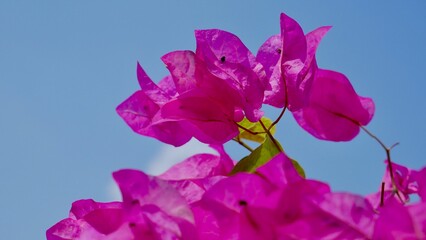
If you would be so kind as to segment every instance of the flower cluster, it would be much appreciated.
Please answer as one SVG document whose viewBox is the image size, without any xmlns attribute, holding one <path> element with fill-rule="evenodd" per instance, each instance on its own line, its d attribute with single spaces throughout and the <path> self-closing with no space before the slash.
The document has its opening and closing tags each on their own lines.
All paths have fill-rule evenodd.
<svg viewBox="0 0 426 240">
<path fill-rule="evenodd" d="M 47 240 L 84 239 L 182 239 L 186 240 L 263 239 L 426 239 L 426 168 L 416 171 L 391 162 L 389 149 L 365 128 L 374 115 L 374 102 L 357 94 L 346 76 L 338 72 L 319 68 L 315 56 L 316 49 L 330 27 L 321 27 L 305 35 L 297 21 L 282 13 L 280 18 L 281 32 L 267 39 L 254 56 L 235 34 L 216 29 L 195 31 L 196 51 L 176 51 L 166 54 L 161 58 L 171 73 L 156 84 L 150 79 L 141 66 L 137 64 L 137 76 L 141 88 L 117 107 L 117 112 L 135 132 L 175 146 L 181 146 L 193 138 L 210 145 L 218 154 L 197 154 L 172 167 L 160 176 L 150 176 L 138 170 L 125 169 L 112 173 L 122 195 L 122 202 L 99 203 L 89 199 L 73 202 L 69 217 L 47 229 Z M 332 141 L 348 141 L 354 138 L 362 128 L 385 148 L 387 155 L 386 170 L 379 192 L 366 196 L 332 191 L 327 183 L 306 178 L 302 166 L 286 155 L 281 145 L 273 135 L 277 124 L 286 110 L 290 111 L 299 125 L 316 138 Z M 237 162 L 231 159 L 222 146 L 231 139 L 251 151 L 249 155 Z M 275 121 L 266 118 L 261 110 L 263 103 L 281 109 L 281 113 Z M 248 140 L 258 142 L 259 146 L 253 149 L 243 141 Z M 409 203 L 410 195 L 418 195 L 420 202 Z"/>
<path fill-rule="evenodd" d="M 387 172 L 384 178 L 386 189 L 384 205 L 378 204 L 381 192 L 365 197 L 348 193 L 332 192 L 326 183 L 301 177 L 288 157 L 282 153 L 275 156 L 266 164 L 258 168 L 254 173 L 240 173 L 228 176 L 234 162 L 219 148 L 220 156 L 205 154 L 195 155 L 176 165 L 160 176 L 153 177 L 136 170 L 121 170 L 112 174 L 122 193 L 123 202 L 100 203 L 89 200 L 80 200 L 73 203 L 69 218 L 62 220 L 47 231 L 48 239 L 194 239 L 212 240 L 235 239 L 253 240 L 258 239 L 424 239 L 426 235 L 425 219 L 426 199 L 426 168 L 416 171 L 394 164 L 398 189 L 405 199 L 412 194 L 419 194 L 421 202 L 409 205 L 402 204 L 396 196 L 390 192 L 392 183 Z"/>
<path fill-rule="evenodd" d="M 237 136 L 239 131 L 236 123 L 241 121 L 245 117 L 252 122 L 257 122 L 264 113 L 260 110 L 262 103 L 281 108 L 288 108 L 302 127 L 317 138 L 335 141 L 348 141 L 355 137 L 359 131 L 359 126 L 368 124 L 374 113 L 374 104 L 371 99 L 358 96 L 347 78 L 341 73 L 319 68 L 315 58 L 315 53 L 319 43 L 330 27 L 321 27 L 305 35 L 297 22 L 286 15 L 281 14 L 281 34 L 269 38 L 260 48 L 255 57 L 236 35 L 222 30 L 197 30 L 195 34 L 197 47 L 195 53 L 191 51 L 176 51 L 167 54 L 161 58 L 170 71 L 170 75 L 161 80 L 157 85 L 150 79 L 138 63 L 137 75 L 141 88 L 116 108 L 119 114 L 135 132 L 179 147 L 194 137 L 207 144 L 222 144 Z"/>
</svg>

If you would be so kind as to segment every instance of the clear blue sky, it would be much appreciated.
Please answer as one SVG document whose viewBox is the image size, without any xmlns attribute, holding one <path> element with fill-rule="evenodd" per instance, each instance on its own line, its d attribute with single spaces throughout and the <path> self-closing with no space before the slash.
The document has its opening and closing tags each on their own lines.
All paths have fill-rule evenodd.
<svg viewBox="0 0 426 240">
<path fill-rule="evenodd" d="M 1 0 L 0 8 L 0 104 L 2 108 L 0 120 L 0 211 L 0 237 L 7 240 L 43 239 L 45 230 L 53 224 L 66 216 L 73 200 L 91 198 L 100 201 L 110 200 L 111 172 L 123 168 L 147 169 L 156 156 L 172 156 L 158 154 L 165 149 L 160 142 L 134 134 L 115 113 L 115 107 L 138 88 L 135 71 L 138 59 L 153 79 L 159 79 L 168 73 L 159 58 L 168 51 L 195 48 L 193 29 L 219 28 L 236 33 L 253 52 L 271 35 L 279 33 L 279 13 L 285 12 L 297 20 L 307 32 L 325 24 L 334 26 L 321 43 L 317 57 L 320 67 L 337 70 L 347 75 L 360 95 L 373 97 L 377 106 L 376 114 L 369 128 L 388 144 L 401 143 L 393 152 L 393 159 L 416 169 L 426 164 L 424 153 L 426 132 L 426 79 L 424 73 L 426 69 L 426 1 L 300 1 L 218 1 L 158 1 L 43 0 L 37 1 Z M 278 128 L 278 137 L 289 154 L 303 165 L 308 176 L 329 182 L 334 189 L 366 194 L 378 189 L 384 168 L 385 153 L 374 141 L 362 133 L 350 143 L 333 143 L 316 140 L 297 126 L 288 114 Z M 238 145 L 228 144 L 227 148 L 236 159 L 242 158 L 244 150 L 237 150 Z M 277 112 L 267 110 L 272 119 Z"/>
</svg>

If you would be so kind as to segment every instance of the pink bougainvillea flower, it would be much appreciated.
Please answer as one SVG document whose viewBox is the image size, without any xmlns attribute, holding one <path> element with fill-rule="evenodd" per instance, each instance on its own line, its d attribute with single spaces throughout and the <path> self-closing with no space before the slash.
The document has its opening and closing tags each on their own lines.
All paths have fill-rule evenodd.
<svg viewBox="0 0 426 240">
<path fill-rule="evenodd" d="M 305 105 L 308 97 L 317 66 L 315 58 L 315 52 L 320 42 L 323 37 L 331 27 L 321 27 L 309 33 L 305 36 L 301 27 L 296 21 L 284 14 L 281 14 L 281 34 L 270 37 L 260 48 L 258 51 L 256 59 L 263 64 L 269 83 L 265 92 L 265 96 L 264 103 L 277 107 L 282 107 L 286 106 L 292 111 L 298 110 Z"/>
<path fill-rule="evenodd" d="M 352 139 L 359 133 L 361 125 L 367 125 L 373 117 L 374 111 L 374 104 L 372 99 L 358 96 L 346 76 L 340 73 L 328 70 L 318 69 L 316 72 L 309 100 L 308 105 L 300 110 L 293 113 L 294 116 L 299 125 L 312 135 L 320 139 L 335 141 L 348 141 Z"/>
<path fill-rule="evenodd" d="M 176 88 L 170 76 L 166 77 L 159 82 L 158 86 L 152 81 L 138 63 L 137 66 L 137 77 L 142 90 L 137 91 L 117 107 L 117 112 L 136 133 L 155 138 L 163 142 L 177 146 L 182 145 L 190 140 L 192 136 L 186 129 L 185 122 L 178 121 L 171 119 L 167 119 L 161 116 L 161 107 L 176 96 Z"/>
<path fill-rule="evenodd" d="M 193 233 L 195 232 L 193 215 L 191 210 L 183 197 L 170 185 L 167 182 L 157 178 L 148 176 L 139 171 L 133 170 L 121 170 L 113 174 L 116 181 L 119 186 L 123 196 L 123 202 L 103 203 L 98 203 L 91 200 L 81 200 L 74 203 L 70 213 L 70 217 L 61 221 L 49 229 L 46 234 L 48 240 L 63 240 L 67 239 L 90 240 L 125 239 L 144 239 L 151 240 L 174 239 L 188 239 L 192 240 L 199 239 Z"/>
<path fill-rule="evenodd" d="M 239 134 L 238 128 L 235 122 L 241 121 L 244 115 L 242 115 L 243 102 L 240 94 L 225 81 L 216 77 L 207 70 L 206 63 L 190 51 L 176 51 L 165 55 L 161 58 L 171 73 L 179 95 L 173 100 L 164 105 L 160 111 L 163 117 L 187 122 L 187 130 L 196 138 L 202 142 L 212 144 L 222 144 Z"/>
<path fill-rule="evenodd" d="M 265 73 L 262 65 L 257 62 L 255 57 L 236 35 L 219 29 L 212 29 L 208 30 L 199 30 L 195 31 L 196 43 L 197 44 L 196 55 L 205 62 L 208 70 L 215 76 L 228 84 L 235 92 L 242 102 L 242 109 L 249 120 L 253 122 L 257 121 L 262 117 L 263 113 L 260 109 L 264 98 L 264 86 L 266 83 Z M 225 98 L 225 95 L 220 96 Z"/>
<path fill-rule="evenodd" d="M 241 121 L 245 114 L 251 121 L 257 121 L 262 115 L 261 108 L 263 97 L 263 85 L 256 72 L 263 73 L 261 65 L 254 62 L 254 57 L 245 47 L 246 54 L 252 57 L 236 55 L 244 53 L 244 49 L 235 52 L 229 51 L 223 51 L 219 54 L 227 54 L 229 61 L 220 68 L 209 68 L 209 61 L 215 61 L 206 55 L 201 58 L 202 50 L 197 50 L 200 54 L 196 54 L 190 51 L 177 51 L 166 54 L 162 59 L 171 74 L 160 82 L 157 87 L 138 64 L 138 79 L 142 90 L 138 91 L 117 107 L 117 112 L 129 125 L 134 131 L 140 134 L 156 138 L 163 142 L 178 146 L 187 142 L 193 136 L 202 142 L 210 144 L 223 144 L 239 134 L 236 122 Z M 211 44 L 217 47 L 217 43 L 210 41 L 209 37 L 221 36 L 225 39 L 232 39 L 230 34 L 217 30 L 217 35 L 206 34 L 202 37 L 198 36 L 210 31 L 204 31 L 197 32 L 197 41 L 201 39 L 207 43 L 199 43 L 199 49 L 205 49 Z"/>
<path fill-rule="evenodd" d="M 286 182 L 291 181 L 293 177 L 300 179 L 300 176 L 294 176 L 293 173 L 295 172 L 289 159 L 285 155 L 280 154 L 265 165 L 259 168 L 257 174 L 239 173 L 220 180 L 206 191 L 201 200 L 193 204 L 193 208 L 197 228 L 200 238 L 209 240 L 218 239 L 275 239 L 274 222 L 277 218 L 275 214 L 280 194 L 279 190 Z M 279 182 L 273 182 L 280 177 Z M 286 160 L 290 162 L 290 165 L 286 164 Z M 280 178 L 284 176 L 284 181 Z M 276 167 L 281 168 L 277 170 Z"/>
<path fill-rule="evenodd" d="M 254 174 L 238 173 L 227 178 L 222 179 L 206 191 L 202 199 L 193 205 L 196 224 L 201 239 L 284 239 L 292 235 L 282 230 L 283 226 L 288 225 L 310 213 L 307 209 L 312 207 L 307 206 L 311 198 L 330 192 L 329 186 L 316 181 L 306 180 L 300 177 L 289 159 L 284 154 L 280 154 L 258 169 Z"/>
<path fill-rule="evenodd" d="M 396 189 L 398 190 L 398 194 L 396 194 L 390 175 L 390 170 L 388 166 L 381 181 L 385 184 L 383 194 L 381 188 L 377 193 L 372 194 L 367 197 L 372 204 L 377 208 L 380 206 L 382 195 L 383 195 L 383 201 L 386 202 L 390 198 L 394 198 L 403 203 L 409 203 L 411 194 L 417 194 L 423 199 L 425 198 L 424 193 L 426 185 L 426 170 L 424 169 L 417 171 L 395 163 L 392 163 L 392 167 L 395 184 Z M 388 165 L 388 161 L 385 161 L 385 164 Z"/>
</svg>

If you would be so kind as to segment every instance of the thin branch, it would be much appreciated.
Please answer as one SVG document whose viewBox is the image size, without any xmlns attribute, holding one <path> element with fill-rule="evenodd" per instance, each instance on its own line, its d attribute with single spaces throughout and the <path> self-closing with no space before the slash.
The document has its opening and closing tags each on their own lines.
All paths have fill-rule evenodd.
<svg viewBox="0 0 426 240">
<path fill-rule="evenodd" d="M 236 142 L 248 150 L 248 151 L 253 152 L 254 150 L 249 146 L 238 138 L 233 138 L 232 140 Z"/>
<path fill-rule="evenodd" d="M 401 202 L 401 203 L 405 203 L 402 198 L 396 185 L 394 175 L 392 163 L 390 153 L 392 148 L 398 145 L 400 143 L 396 143 L 394 144 L 389 148 L 376 136 L 363 126 L 361 125 L 359 125 L 361 129 L 365 132 L 371 137 L 377 141 L 382 147 L 385 150 L 387 158 L 387 162 L 389 169 L 392 185 L 393 190 L 398 197 Z"/>
<path fill-rule="evenodd" d="M 270 138 L 273 143 L 280 152 L 284 152 L 283 151 L 279 146 L 279 145 L 276 140 L 268 129 L 267 129 L 262 120 L 259 120 L 259 122 L 264 130 L 265 130 L 267 134 Z"/>
<path fill-rule="evenodd" d="M 234 122 L 238 127 L 250 133 L 250 134 L 255 135 L 266 133 L 267 132 L 254 132 L 248 129 L 236 122 Z"/>
<path fill-rule="evenodd" d="M 382 182 L 381 187 L 380 203 L 380 206 L 383 207 L 384 205 L 384 194 L 385 182 Z"/>
<path fill-rule="evenodd" d="M 284 107 L 277 119 L 269 126 L 268 130 L 269 132 L 272 128 L 274 126 L 280 121 L 284 114 L 287 108 L 285 105 Z"/>
</svg>

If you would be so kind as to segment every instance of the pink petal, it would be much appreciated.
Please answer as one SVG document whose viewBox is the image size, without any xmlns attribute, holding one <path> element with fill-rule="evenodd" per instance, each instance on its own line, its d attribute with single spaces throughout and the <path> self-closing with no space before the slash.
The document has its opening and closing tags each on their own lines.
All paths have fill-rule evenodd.
<svg viewBox="0 0 426 240">
<path fill-rule="evenodd" d="M 228 178 L 222 179 L 206 191 L 202 199 L 196 205 L 194 211 L 197 227 L 199 230 L 200 238 L 205 239 L 254 239 L 261 236 L 268 238 L 273 232 L 269 231 L 274 225 L 264 223 L 263 220 L 268 219 L 272 220 L 275 218 L 270 218 L 271 214 L 275 213 L 270 209 L 277 205 L 277 194 L 273 194 L 274 187 L 260 177 L 252 174 L 239 173 Z"/>
<path fill-rule="evenodd" d="M 186 128 L 184 123 L 174 120 L 161 119 L 159 115 L 160 106 L 157 104 L 142 91 L 137 91 L 117 107 L 116 111 L 131 128 L 134 131 L 142 135 L 152 137 L 169 144 L 176 146 L 182 145 L 190 140 L 191 136 Z"/>
<path fill-rule="evenodd" d="M 196 92 L 188 92 L 177 99 L 166 104 L 162 109 L 162 116 L 171 119 L 179 120 L 188 122 L 189 124 L 187 128 L 188 132 L 192 133 L 195 138 L 202 142 L 210 144 L 222 144 L 230 140 L 239 133 L 237 125 L 233 121 L 234 117 L 233 115 L 234 111 L 230 107 L 232 106 L 225 106 L 211 99 L 199 92 L 195 91 Z"/>
<path fill-rule="evenodd" d="M 197 43 L 197 48 L 196 52 L 197 56 L 204 60 L 210 72 L 217 77 L 224 80 L 233 88 L 238 91 L 244 104 L 244 111 L 248 119 L 254 122 L 260 119 L 262 115 L 260 109 L 262 105 L 264 94 L 264 81 L 259 79 L 265 79 L 265 74 L 262 66 L 256 62 L 255 57 L 241 41 L 238 37 L 231 33 L 216 29 L 210 30 L 198 30 L 195 32 Z"/>
<path fill-rule="evenodd" d="M 196 65 L 193 51 L 175 51 L 165 55 L 161 58 L 168 68 L 170 72 L 173 77 L 174 84 L 178 93 L 181 94 L 193 89 L 197 87 L 197 81 L 195 77 L 196 73 Z"/>
<path fill-rule="evenodd" d="M 345 235 L 347 239 L 349 235 L 352 238 L 371 238 L 373 234 L 374 228 L 375 213 L 371 204 L 363 197 L 347 193 L 330 193 L 325 195 L 323 199 L 315 201 L 321 210 L 328 214 L 329 221 L 334 221 L 340 225 L 340 229 L 336 229 L 339 233 L 340 236 Z"/>
<path fill-rule="evenodd" d="M 178 93 L 177 92 L 176 87 L 174 83 L 173 79 L 171 75 L 169 75 L 160 80 L 160 81 L 157 85 L 166 95 L 172 98 L 176 97 Z"/>
<path fill-rule="evenodd" d="M 156 85 L 146 73 L 139 63 L 137 63 L 137 76 L 139 84 L 142 90 L 147 96 L 154 101 L 154 102 L 159 103 L 165 102 L 171 98 L 171 96 L 166 92 Z"/>
<path fill-rule="evenodd" d="M 417 181 L 418 171 L 413 170 L 401 165 L 396 164 L 392 162 L 392 168 L 396 187 L 400 193 L 400 195 L 404 201 L 409 201 L 409 195 L 418 192 L 418 185 Z M 393 186 L 391 178 L 390 173 L 389 167 L 386 167 L 386 171 L 384 176 L 382 180 L 385 184 L 385 190 L 393 192 Z M 389 163 L 385 160 L 386 164 Z"/>
<path fill-rule="evenodd" d="M 274 35 L 267 40 L 259 49 L 256 58 L 256 60 L 264 66 L 266 77 L 269 81 L 266 85 L 264 103 L 280 108 L 284 107 L 285 103 L 285 97 L 286 93 L 284 84 L 284 80 L 281 74 L 281 62 L 282 42 L 281 35 Z"/>
<path fill-rule="evenodd" d="M 300 73 L 302 78 L 309 78 L 308 74 L 309 75 L 313 76 L 315 74 L 313 73 L 309 74 L 309 72 L 313 70 L 311 69 L 316 69 L 316 62 L 315 57 L 316 51 L 322 39 L 325 35 L 331 28 L 330 26 L 324 26 L 318 28 L 307 34 L 306 33 L 307 51 L 307 55 L 306 59 L 304 63 L 304 68 Z"/>
<path fill-rule="evenodd" d="M 294 117 L 300 126 L 317 138 L 334 141 L 348 141 L 354 138 L 359 133 L 359 125 L 364 125 L 368 124 L 373 116 L 373 109 L 374 104 L 371 99 L 359 97 L 356 93 L 349 81 L 343 74 L 327 70 L 318 69 L 312 88 L 310 99 L 308 106 L 294 113 Z"/>
<path fill-rule="evenodd" d="M 423 202 L 426 202 L 426 167 L 422 169 L 421 169 L 417 175 L 418 189 L 418 193 Z"/>
<path fill-rule="evenodd" d="M 208 70 L 205 62 L 198 57 L 191 51 L 175 51 L 163 56 L 163 60 L 170 71 L 175 83 L 180 86 L 180 98 L 184 95 L 198 95 L 203 97 L 201 98 L 207 98 L 211 101 L 215 101 L 220 107 L 225 109 L 230 119 L 234 119 L 235 111 L 241 109 L 243 106 L 242 100 L 238 91 L 231 86 L 225 81 L 211 74 Z M 212 106 L 205 104 L 205 108 L 214 110 L 216 109 Z"/>
<path fill-rule="evenodd" d="M 426 213 L 426 204 L 425 202 L 421 202 L 416 204 L 407 206 L 409 212 L 413 220 L 414 225 L 416 234 L 418 238 L 418 239 L 422 239 L 426 238 L 426 216 L 425 211 Z"/>
<path fill-rule="evenodd" d="M 184 197 L 189 204 L 193 203 L 200 200 L 207 189 L 208 189 L 227 175 L 229 174 L 234 164 L 232 160 L 225 152 L 222 146 L 214 146 L 221 156 L 210 154 L 197 154 L 173 166 L 164 173 L 159 176 L 159 178 L 166 180 Z"/>
<path fill-rule="evenodd" d="M 259 49 L 256 56 L 256 61 L 257 61 L 263 65 L 265 70 L 266 76 L 269 78 L 272 74 L 273 71 L 275 67 L 278 63 L 280 59 L 282 50 L 282 42 L 281 35 L 274 35 L 267 39 L 262 45 Z"/>
<path fill-rule="evenodd" d="M 80 200 L 72 203 L 71 214 L 77 219 L 84 219 L 88 223 L 95 229 L 100 233 L 105 234 L 109 234 L 117 230 L 122 224 L 124 220 L 122 205 L 120 202 L 102 203 L 98 203 L 92 200 Z"/>
<path fill-rule="evenodd" d="M 160 179 L 151 177 L 140 171 L 134 170 L 121 170 L 113 173 L 113 176 L 119 187 L 123 197 L 123 202 L 125 206 L 144 205 L 151 204 L 157 206 L 169 215 L 184 219 L 190 222 L 193 222 L 193 216 L 184 198 L 170 185 L 166 182 Z"/>
<path fill-rule="evenodd" d="M 280 187 L 283 187 L 290 183 L 302 180 L 303 179 L 298 173 L 294 167 L 291 161 L 284 153 L 280 153 L 274 157 L 266 164 L 260 167 L 256 170 L 256 174 L 260 174 L 262 176 L 266 179 L 268 179 L 270 183 L 274 184 Z"/>
<path fill-rule="evenodd" d="M 283 40 L 282 55 L 282 59 L 283 57 L 282 63 L 292 60 L 299 59 L 303 62 L 305 61 L 307 53 L 306 50 L 307 48 L 305 36 L 301 27 L 296 21 L 285 14 L 281 13 L 280 19 L 281 31 L 281 36 Z"/>
<path fill-rule="evenodd" d="M 225 152 L 222 146 L 217 146 L 218 151 L 221 155 L 219 156 L 211 154 L 198 154 L 190 157 L 180 163 L 173 166 L 168 170 L 164 173 L 157 177 L 167 180 L 201 179 L 220 175 L 224 176 L 228 174 L 231 170 L 233 166 L 232 160 Z"/>
<path fill-rule="evenodd" d="M 46 235 L 47 240 L 59 240 L 76 239 L 80 239 L 79 237 L 81 233 L 80 225 L 79 221 L 75 220 L 76 219 L 67 218 L 57 223 L 53 226 L 47 230 Z"/>
<path fill-rule="evenodd" d="M 409 212 L 408 209 L 394 198 L 390 198 L 389 200 L 385 202 L 384 207 L 379 209 L 380 213 L 379 217 L 376 222 L 374 234 L 372 239 L 421 239 L 419 233 L 416 232 L 416 228 L 413 221 L 412 217 Z"/>
</svg>

